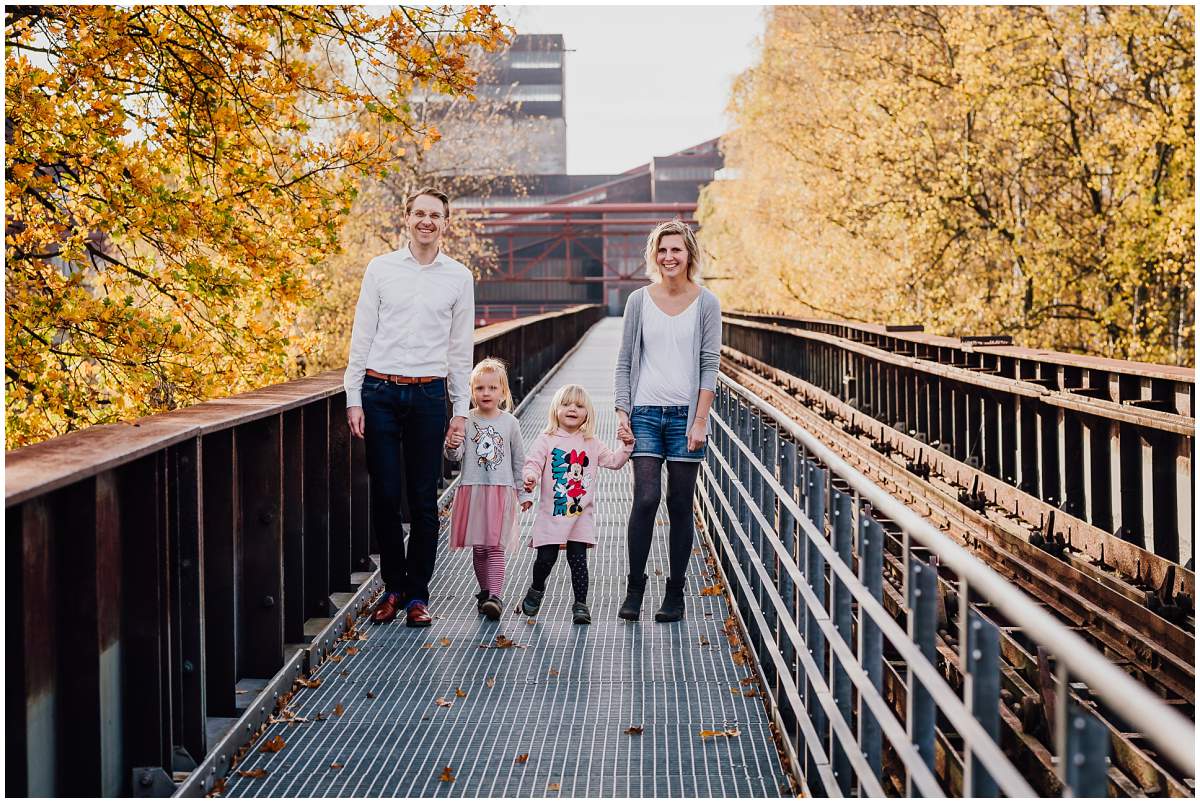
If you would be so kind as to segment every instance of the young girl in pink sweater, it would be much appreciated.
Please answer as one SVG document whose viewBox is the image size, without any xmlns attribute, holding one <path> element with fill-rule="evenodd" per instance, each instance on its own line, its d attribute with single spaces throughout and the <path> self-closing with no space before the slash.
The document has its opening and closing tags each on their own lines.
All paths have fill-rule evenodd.
<svg viewBox="0 0 1200 803">
<path fill-rule="evenodd" d="M 542 488 L 537 517 L 531 532 L 530 546 L 537 550 L 532 583 L 521 606 L 527 616 L 535 616 L 540 609 L 545 590 L 545 583 L 562 549 L 566 550 L 574 594 L 573 617 L 574 624 L 591 624 L 590 610 L 586 602 L 588 587 L 587 549 L 596 543 L 593 507 L 595 492 L 595 467 L 619 470 L 628 460 L 634 445 L 634 438 L 626 433 L 622 438 L 622 446 L 615 452 L 595 437 L 595 411 L 586 389 L 571 383 L 559 389 L 553 398 L 548 412 L 548 426 L 529 449 L 523 468 L 524 490 L 529 493 L 540 483 Z"/>
</svg>

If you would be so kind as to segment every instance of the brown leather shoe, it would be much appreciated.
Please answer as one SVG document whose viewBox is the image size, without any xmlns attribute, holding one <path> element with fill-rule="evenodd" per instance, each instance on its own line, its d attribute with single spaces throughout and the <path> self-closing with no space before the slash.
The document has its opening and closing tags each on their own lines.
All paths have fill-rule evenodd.
<svg viewBox="0 0 1200 803">
<path fill-rule="evenodd" d="M 417 601 L 410 604 L 407 609 L 407 626 L 412 627 L 426 627 L 432 625 L 432 618 L 425 603 Z"/>
<path fill-rule="evenodd" d="M 372 619 L 375 625 L 387 624 L 395 620 L 399 613 L 399 595 L 395 593 L 385 593 L 377 605 L 372 614 Z"/>
</svg>

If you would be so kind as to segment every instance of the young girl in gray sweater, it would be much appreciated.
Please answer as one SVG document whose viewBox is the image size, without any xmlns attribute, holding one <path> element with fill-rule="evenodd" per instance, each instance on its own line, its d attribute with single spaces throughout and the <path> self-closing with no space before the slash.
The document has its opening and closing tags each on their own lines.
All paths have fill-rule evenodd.
<svg viewBox="0 0 1200 803">
<path fill-rule="evenodd" d="M 504 363 L 494 358 L 486 358 L 475 366 L 470 377 L 471 403 L 465 434 L 457 434 L 446 447 L 446 458 L 462 463 L 459 485 L 456 491 L 451 514 L 450 543 L 451 548 L 472 547 L 474 569 L 481 588 L 477 595 L 479 612 L 492 620 L 499 619 L 503 606 L 501 599 L 505 570 L 505 550 L 513 546 L 518 535 L 517 508 L 529 509 L 533 498 L 521 488 L 521 470 L 525 457 L 519 422 L 511 412 L 513 403 Z"/>
</svg>

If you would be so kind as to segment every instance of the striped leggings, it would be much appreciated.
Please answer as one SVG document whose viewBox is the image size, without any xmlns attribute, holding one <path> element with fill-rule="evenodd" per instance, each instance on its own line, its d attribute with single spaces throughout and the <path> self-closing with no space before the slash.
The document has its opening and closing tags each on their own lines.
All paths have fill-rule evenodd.
<svg viewBox="0 0 1200 803">
<path fill-rule="evenodd" d="M 503 546 L 472 546 L 473 565 L 481 590 L 485 590 L 492 596 L 500 597 L 503 589 L 505 570 L 505 556 Z"/>
</svg>

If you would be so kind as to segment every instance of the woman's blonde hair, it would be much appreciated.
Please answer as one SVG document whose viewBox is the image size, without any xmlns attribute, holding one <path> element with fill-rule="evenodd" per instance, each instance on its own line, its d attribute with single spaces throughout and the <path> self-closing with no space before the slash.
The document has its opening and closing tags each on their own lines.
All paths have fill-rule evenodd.
<svg viewBox="0 0 1200 803">
<path fill-rule="evenodd" d="M 492 372 L 498 376 L 501 389 L 500 409 L 511 411 L 514 405 L 510 389 L 506 366 L 501 360 L 493 357 L 487 357 L 475 365 L 470 375 L 471 403 L 473 407 L 477 407 L 474 396 L 474 386 L 477 378 L 483 373 Z"/>
<path fill-rule="evenodd" d="M 550 405 L 548 415 L 548 423 L 545 434 L 554 434 L 561 426 L 558 419 L 558 410 L 560 406 L 570 403 L 574 403 L 585 408 L 586 418 L 579 430 L 585 438 L 593 437 L 595 432 L 595 412 L 593 404 L 586 390 L 582 386 L 575 384 L 568 384 L 561 387 L 555 394 Z"/>
<path fill-rule="evenodd" d="M 688 255 L 687 274 L 688 281 L 695 281 L 700 269 L 700 249 L 692 229 L 683 221 L 676 219 L 658 224 L 652 231 L 647 240 L 645 252 L 646 273 L 654 281 L 658 281 L 661 276 L 657 263 L 656 257 L 662 238 L 669 235 L 678 235 L 682 237 Z"/>
</svg>

